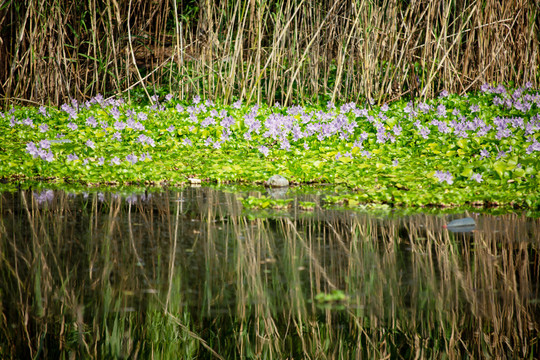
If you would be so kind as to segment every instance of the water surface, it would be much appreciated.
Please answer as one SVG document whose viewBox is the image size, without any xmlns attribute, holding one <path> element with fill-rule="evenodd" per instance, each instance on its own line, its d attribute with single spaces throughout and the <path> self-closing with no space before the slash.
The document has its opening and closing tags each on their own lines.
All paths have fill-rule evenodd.
<svg viewBox="0 0 540 360">
<path fill-rule="evenodd" d="M 5 358 L 256 358 L 391 358 L 538 357 L 539 313 L 540 221 L 518 213 L 496 216 L 471 213 L 398 215 L 392 211 L 369 213 L 324 209 L 322 197 L 315 192 L 295 194 L 291 207 L 285 210 L 246 211 L 237 196 L 258 195 L 258 191 L 228 192 L 207 188 L 188 188 L 175 191 L 124 193 L 94 191 L 74 194 L 50 190 L 3 193 L 0 198 L 0 309 L 0 357 Z M 470 216 L 477 224 L 473 232 L 453 232 L 443 228 L 449 221 Z M 297 206 L 301 200 L 315 202 L 314 211 L 303 211 Z"/>
</svg>

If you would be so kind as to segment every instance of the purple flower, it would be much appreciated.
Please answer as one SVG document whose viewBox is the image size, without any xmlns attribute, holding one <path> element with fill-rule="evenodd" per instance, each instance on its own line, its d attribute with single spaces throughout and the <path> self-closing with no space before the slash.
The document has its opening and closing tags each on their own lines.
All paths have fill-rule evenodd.
<svg viewBox="0 0 540 360">
<path fill-rule="evenodd" d="M 506 152 L 502 151 L 500 151 L 497 155 L 496 160 L 500 160 L 499 159 L 506 156 L 507 155 Z"/>
<path fill-rule="evenodd" d="M 242 100 L 237 100 L 239 101 L 234 102 L 232 106 L 232 107 L 236 109 L 240 109 L 242 105 Z"/>
<path fill-rule="evenodd" d="M 452 185 L 453 183 L 453 177 L 450 172 L 448 172 L 436 171 L 435 175 L 434 175 L 438 180 L 440 182 L 447 182 L 448 185 Z"/>
<path fill-rule="evenodd" d="M 52 162 L 54 160 L 54 156 L 52 152 L 52 151 L 47 152 L 47 154 L 44 150 L 42 154 L 41 153 L 41 158 L 46 161 L 48 162 Z"/>
<path fill-rule="evenodd" d="M 212 117 L 206 117 L 201 123 L 202 128 L 207 127 L 211 125 L 215 125 L 216 123 L 215 119 Z"/>
<path fill-rule="evenodd" d="M 446 108 L 443 104 L 439 104 L 437 108 L 437 115 L 440 117 L 446 117 Z"/>
<path fill-rule="evenodd" d="M 194 96 L 192 101 L 193 101 L 194 104 L 199 104 L 201 100 L 201 97 L 199 95 L 195 95 L 197 96 Z"/>
<path fill-rule="evenodd" d="M 46 108 L 44 106 L 40 106 L 39 109 L 39 113 L 42 115 L 46 116 L 48 115 L 47 112 Z"/>
<path fill-rule="evenodd" d="M 172 100 L 173 96 L 172 94 L 167 94 L 165 97 L 165 101 L 168 102 Z"/>
<path fill-rule="evenodd" d="M 39 156 L 37 147 L 36 146 L 33 142 L 28 142 L 26 145 L 26 152 L 33 156 L 35 159 L 35 157 Z"/>
<path fill-rule="evenodd" d="M 480 152 L 480 157 L 481 155 L 480 159 L 488 158 L 490 157 L 490 153 L 486 149 L 482 149 Z"/>
<path fill-rule="evenodd" d="M 429 133 L 430 135 L 430 131 L 427 127 L 423 126 L 419 126 L 418 129 L 419 129 L 419 133 L 424 139 L 428 139 Z"/>
<path fill-rule="evenodd" d="M 116 121 L 113 126 L 116 130 L 121 131 L 126 128 L 127 124 L 121 121 Z"/>
<path fill-rule="evenodd" d="M 33 120 L 29 118 L 27 118 L 23 120 L 22 123 L 23 124 L 27 126 L 29 126 L 33 128 L 34 127 Z"/>
<path fill-rule="evenodd" d="M 168 127 L 167 130 L 167 131 L 171 133 L 175 131 L 175 127 L 172 125 Z"/>
<path fill-rule="evenodd" d="M 104 159 L 105 158 L 102 157 L 98 158 L 98 163 L 99 165 L 103 165 L 104 163 Z"/>
<path fill-rule="evenodd" d="M 149 145 L 153 147 L 155 147 L 155 143 L 153 139 L 143 134 L 137 138 L 138 142 L 144 145 L 145 144 Z"/>
<path fill-rule="evenodd" d="M 475 181 L 479 183 L 483 181 L 482 175 L 478 173 L 474 173 L 472 174 L 470 179 Z"/>
<path fill-rule="evenodd" d="M 474 104 L 470 106 L 469 109 L 471 113 L 474 113 L 479 111 L 480 110 L 479 105 Z"/>
<path fill-rule="evenodd" d="M 97 122 L 93 116 L 91 116 L 87 118 L 86 123 L 87 125 L 93 127 L 94 129 L 97 125 Z"/>
<path fill-rule="evenodd" d="M 40 148 L 43 149 L 50 149 L 50 141 L 45 139 L 46 140 L 41 140 L 39 143 Z"/>
<path fill-rule="evenodd" d="M 184 138 L 183 141 L 183 143 L 187 146 L 192 146 L 192 141 L 188 138 Z"/>
<path fill-rule="evenodd" d="M 49 126 L 46 124 L 41 124 L 38 128 L 40 132 L 42 132 L 43 133 L 48 131 L 49 130 Z"/>
<path fill-rule="evenodd" d="M 136 155 L 132 154 L 130 154 L 126 156 L 126 161 L 131 162 L 129 163 L 133 164 L 137 163 L 138 159 Z"/>
<path fill-rule="evenodd" d="M 114 139 L 118 141 L 122 141 L 122 137 L 120 133 L 119 132 L 115 132 L 113 135 L 112 139 Z"/>
<path fill-rule="evenodd" d="M 392 164 L 394 167 L 398 166 L 399 163 L 397 159 L 394 159 L 392 163 Z"/>
<path fill-rule="evenodd" d="M 385 103 L 381 108 L 381 111 L 385 112 L 389 110 L 389 106 Z"/>
<path fill-rule="evenodd" d="M 257 149 L 266 157 L 269 155 L 269 150 L 266 146 L 262 145 Z"/>
<path fill-rule="evenodd" d="M 67 161 L 69 162 L 74 161 L 79 159 L 79 158 L 76 154 L 72 153 L 67 156 Z"/>
<path fill-rule="evenodd" d="M 137 116 L 140 121 L 144 121 L 147 120 L 148 116 L 146 113 L 142 112 L 141 112 L 137 114 Z"/>
<path fill-rule="evenodd" d="M 70 130 L 74 131 L 77 130 L 78 126 L 75 123 L 71 122 L 70 123 L 69 122 L 67 126 Z"/>
<path fill-rule="evenodd" d="M 182 105 L 178 104 L 176 106 L 176 110 L 179 114 L 180 113 L 184 112 L 184 109 Z"/>
<path fill-rule="evenodd" d="M 440 94 L 439 95 L 440 98 L 447 97 L 449 94 L 447 90 L 442 90 Z"/>
<path fill-rule="evenodd" d="M 85 144 L 89 147 L 93 149 L 95 149 L 95 145 L 93 141 L 91 140 L 87 140 Z"/>
<path fill-rule="evenodd" d="M 371 159 L 371 153 L 368 151 L 363 151 L 362 150 L 361 155 L 369 159 L 370 157 Z"/>
<path fill-rule="evenodd" d="M 148 152 L 141 154 L 140 157 L 140 161 L 151 160 L 152 160 L 152 158 L 149 154 Z"/>
<path fill-rule="evenodd" d="M 539 142 L 535 139 L 534 139 L 532 144 L 531 145 L 527 147 L 526 152 L 527 154 L 531 154 L 534 151 L 540 151 L 540 142 Z"/>
<path fill-rule="evenodd" d="M 110 160 L 110 165 L 120 165 L 120 159 L 116 156 L 114 157 Z"/>
</svg>

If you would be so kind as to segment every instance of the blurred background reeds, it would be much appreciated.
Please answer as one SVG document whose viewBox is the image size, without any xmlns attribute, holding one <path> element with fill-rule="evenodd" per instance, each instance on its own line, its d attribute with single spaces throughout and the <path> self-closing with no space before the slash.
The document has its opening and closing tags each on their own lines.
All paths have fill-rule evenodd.
<svg viewBox="0 0 540 360">
<path fill-rule="evenodd" d="M 173 93 L 184 99 L 196 95 L 227 103 L 240 98 L 250 102 L 283 103 L 365 101 L 385 102 L 404 97 L 409 99 L 433 97 L 443 90 L 459 93 L 477 89 L 485 82 L 522 85 L 529 81 L 537 88 L 540 81 L 540 4 L 532 0 L 445 0 L 439 1 L 409 0 L 346 0 L 342 1 L 268 0 L 225 1 L 195 0 L 117 0 L 72 2 L 59 0 L 5 0 L 0 3 L 0 97 L 3 105 L 20 102 L 58 105 L 72 98 L 83 100 L 100 93 L 110 96 L 123 93 L 130 97 L 148 98 L 155 93 L 162 94 Z"/>
</svg>

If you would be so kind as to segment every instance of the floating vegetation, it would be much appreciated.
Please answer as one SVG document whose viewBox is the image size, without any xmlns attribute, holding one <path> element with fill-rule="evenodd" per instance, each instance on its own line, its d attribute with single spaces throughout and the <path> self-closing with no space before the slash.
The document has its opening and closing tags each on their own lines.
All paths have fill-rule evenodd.
<svg viewBox="0 0 540 360">
<path fill-rule="evenodd" d="M 195 97 L 189 104 L 167 96 L 149 107 L 129 104 L 120 99 L 105 99 L 99 96 L 81 104 L 74 100 L 57 110 L 50 108 L 15 108 L 0 114 L 0 126 L 5 130 L 0 135 L 0 176 L 7 182 L 35 180 L 66 183 L 75 182 L 91 186 L 110 184 L 182 185 L 188 183 L 226 183 L 263 184 L 271 175 L 282 174 L 292 184 L 325 184 L 344 185 L 347 191 L 334 201 L 352 206 L 369 203 L 411 206 L 502 205 L 533 209 L 539 208 L 538 183 L 540 141 L 540 94 L 528 86 L 514 89 L 484 85 L 481 92 L 460 96 L 445 93 L 436 99 L 415 104 L 403 101 L 371 107 L 348 103 L 338 107 L 331 103 L 326 106 L 245 106 L 239 101 L 228 107 Z"/>
</svg>

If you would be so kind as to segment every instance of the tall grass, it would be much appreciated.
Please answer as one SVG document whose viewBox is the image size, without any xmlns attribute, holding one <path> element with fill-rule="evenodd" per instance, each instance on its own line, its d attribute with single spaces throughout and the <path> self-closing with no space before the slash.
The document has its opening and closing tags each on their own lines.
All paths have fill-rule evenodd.
<svg viewBox="0 0 540 360">
<path fill-rule="evenodd" d="M 58 191 L 53 199 L 43 203 L 43 196 L 25 191 L 0 197 L 0 307 L 0 355 L 4 358 L 70 357 L 117 358 L 254 358 L 441 358 L 486 357 L 535 358 L 538 353 L 539 322 L 538 313 L 540 223 L 517 215 L 477 217 L 478 227 L 474 234 L 453 234 L 442 228 L 443 218 L 425 215 L 380 219 L 364 215 L 316 210 L 310 214 L 291 209 L 287 215 L 260 219 L 243 215 L 234 194 L 225 194 L 209 189 L 187 190 L 127 201 L 112 194 L 72 197 Z M 335 292 L 345 295 L 337 300 L 330 297 Z"/>
<path fill-rule="evenodd" d="M 443 89 L 459 93 L 478 88 L 484 82 L 521 84 L 529 81 L 538 87 L 540 80 L 540 20 L 538 3 L 527 0 L 471 0 L 457 1 L 351 0 L 336 2 L 296 0 L 219 1 L 146 1 L 119 0 L 72 2 L 55 0 L 22 2 L 6 0 L 0 11 L 0 95 L 5 102 L 22 101 L 59 104 L 71 98 L 84 99 L 99 93 L 112 94 L 124 92 L 134 87 L 143 88 L 146 97 L 157 91 L 174 92 L 185 98 L 194 94 L 227 102 L 237 98 L 269 102 L 364 101 L 369 98 L 381 102 L 403 97 L 432 97 Z"/>
</svg>

